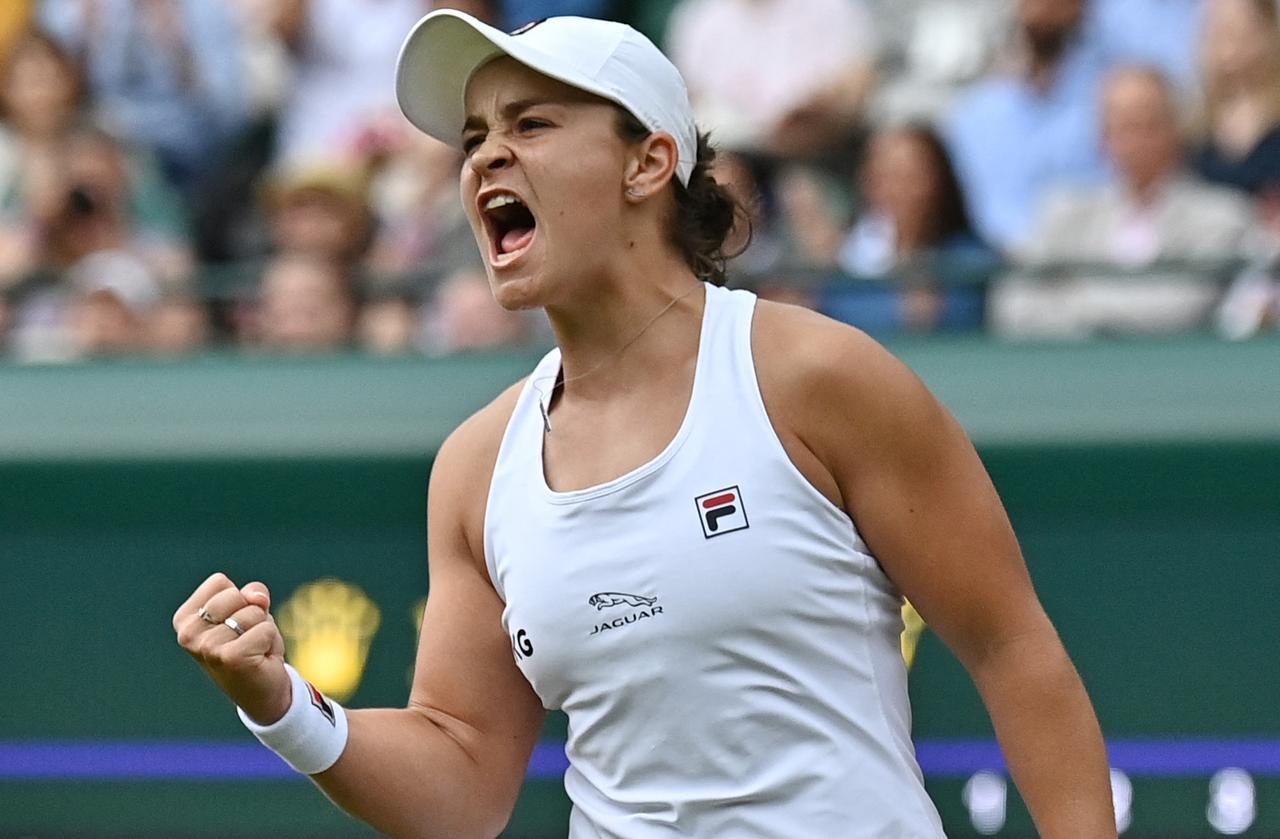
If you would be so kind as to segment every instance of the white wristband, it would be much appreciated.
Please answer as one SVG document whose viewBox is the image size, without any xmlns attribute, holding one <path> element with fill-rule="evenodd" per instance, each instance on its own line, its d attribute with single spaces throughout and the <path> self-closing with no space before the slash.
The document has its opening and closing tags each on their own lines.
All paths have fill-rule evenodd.
<svg viewBox="0 0 1280 839">
<path fill-rule="evenodd" d="M 348 735 L 348 725 L 345 712 L 341 705 L 325 696 L 312 686 L 290 665 L 285 664 L 292 683 L 292 702 L 285 715 L 274 723 L 264 726 L 255 722 L 241 709 L 237 708 L 241 721 L 262 743 L 275 752 L 298 772 L 308 775 L 316 774 L 330 768 L 338 759 L 345 747 Z"/>
</svg>

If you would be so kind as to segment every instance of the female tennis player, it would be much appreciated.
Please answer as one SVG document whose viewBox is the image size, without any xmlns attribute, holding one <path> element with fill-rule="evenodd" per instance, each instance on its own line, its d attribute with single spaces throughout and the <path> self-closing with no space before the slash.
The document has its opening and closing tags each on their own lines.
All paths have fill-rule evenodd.
<svg viewBox="0 0 1280 839">
<path fill-rule="evenodd" d="M 864 335 L 812 313 L 723 288 L 721 245 L 733 221 L 733 204 L 707 173 L 712 152 L 695 130 L 682 80 L 655 46 L 625 25 L 557 17 L 508 36 L 460 13 L 440 11 L 423 18 L 403 47 L 398 73 L 400 105 L 418 127 L 465 150 L 460 190 L 497 299 L 507 309 L 544 307 L 560 345 L 528 376 L 454 431 L 435 460 L 428 505 L 430 592 L 408 708 L 345 711 L 287 668 L 266 585 L 211 576 L 173 617 L 179 641 L 236 704 L 247 726 L 344 808 L 388 834 L 406 837 L 493 837 L 508 821 L 547 708 L 567 712 L 572 839 L 674 837 L 938 837 L 943 832 L 912 752 L 899 610 L 905 594 L 969 670 L 985 701 L 1014 778 L 1044 837 L 1115 836 L 1104 744 L 1083 686 L 1036 597 L 1002 506 L 964 432 L 906 368 Z"/>
</svg>

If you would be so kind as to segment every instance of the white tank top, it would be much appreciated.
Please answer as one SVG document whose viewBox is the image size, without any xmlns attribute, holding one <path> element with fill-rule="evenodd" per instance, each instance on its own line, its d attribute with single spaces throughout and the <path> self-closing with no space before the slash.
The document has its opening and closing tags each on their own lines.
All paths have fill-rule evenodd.
<svg viewBox="0 0 1280 839">
<path fill-rule="evenodd" d="M 655 459 L 605 484 L 566 493 L 549 489 L 542 462 L 544 428 L 540 402 L 560 371 L 558 349 L 545 356 L 523 388 L 503 439 L 491 484 L 485 522 L 485 557 L 519 666 L 547 709 L 562 709 L 568 718 L 566 790 L 573 803 L 570 839 L 677 837 L 936 837 L 944 835 L 913 754 L 905 665 L 900 654 L 901 600 L 845 513 L 816 490 L 790 461 L 765 412 L 750 351 L 755 295 L 708 286 L 692 395 L 681 428 Z"/>
</svg>

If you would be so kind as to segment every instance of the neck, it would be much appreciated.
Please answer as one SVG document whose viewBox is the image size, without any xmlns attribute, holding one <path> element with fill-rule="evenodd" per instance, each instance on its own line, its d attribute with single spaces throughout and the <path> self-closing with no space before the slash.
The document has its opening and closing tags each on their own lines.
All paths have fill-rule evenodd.
<svg viewBox="0 0 1280 839">
<path fill-rule="evenodd" d="M 603 399 L 631 388 L 638 381 L 652 378 L 653 369 L 667 369 L 696 355 L 704 300 L 699 281 L 680 257 L 665 248 L 643 249 L 638 246 L 628 253 L 625 266 L 615 266 L 583 282 L 572 300 L 562 305 L 548 305 L 546 310 L 561 352 L 564 385 L 558 394 L 593 400 Z M 631 252 L 653 254 L 652 258 L 631 257 Z"/>
<path fill-rule="evenodd" d="M 1027 80 L 1034 89 L 1043 94 L 1051 88 L 1056 80 L 1063 62 L 1073 43 L 1075 35 L 1074 31 L 1055 31 L 1038 33 L 1025 32 L 1025 70 Z"/>
</svg>

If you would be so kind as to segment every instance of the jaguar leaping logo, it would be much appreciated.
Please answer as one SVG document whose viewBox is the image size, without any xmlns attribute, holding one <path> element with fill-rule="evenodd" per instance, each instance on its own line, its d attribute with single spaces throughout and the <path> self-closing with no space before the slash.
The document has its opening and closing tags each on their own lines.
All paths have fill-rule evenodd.
<svg viewBox="0 0 1280 839">
<path fill-rule="evenodd" d="M 635 607 L 644 607 L 651 606 L 658 601 L 656 597 L 617 592 L 603 592 L 592 595 L 587 602 L 598 610 L 603 610 L 609 607 L 621 605 L 627 605 Z"/>
</svg>

